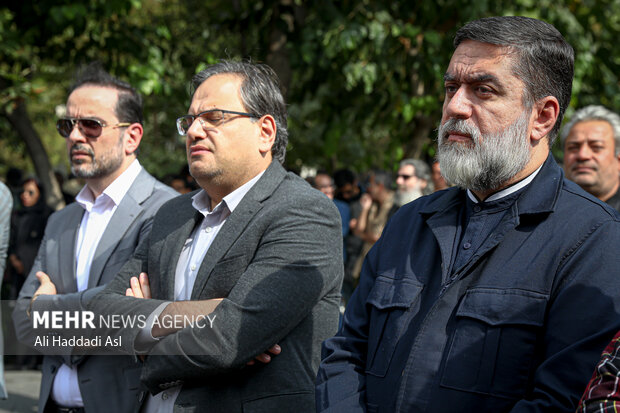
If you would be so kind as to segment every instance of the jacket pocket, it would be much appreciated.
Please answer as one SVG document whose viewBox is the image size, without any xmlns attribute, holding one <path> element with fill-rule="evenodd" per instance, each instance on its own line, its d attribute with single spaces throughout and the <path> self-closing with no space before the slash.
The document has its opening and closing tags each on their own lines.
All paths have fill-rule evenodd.
<svg viewBox="0 0 620 413">
<path fill-rule="evenodd" d="M 441 385 L 445 387 L 508 398 L 521 398 L 529 386 L 535 356 L 537 339 L 544 322 L 548 296 L 540 293 L 517 289 L 505 290 L 486 288 L 476 288 L 467 291 L 457 310 L 451 341 L 443 369 Z"/>
<path fill-rule="evenodd" d="M 369 306 L 370 319 L 369 328 L 367 366 L 366 373 L 380 377 L 385 376 L 396 346 L 411 315 L 416 313 L 419 307 L 419 298 L 424 286 L 412 280 L 403 278 L 390 278 L 378 275 L 366 301 Z"/>
</svg>

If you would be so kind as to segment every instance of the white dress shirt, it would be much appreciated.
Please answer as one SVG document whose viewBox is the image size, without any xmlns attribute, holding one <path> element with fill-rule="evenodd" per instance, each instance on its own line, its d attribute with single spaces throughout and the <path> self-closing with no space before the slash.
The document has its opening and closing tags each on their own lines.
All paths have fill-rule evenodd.
<svg viewBox="0 0 620 413">
<path fill-rule="evenodd" d="M 76 279 L 78 291 L 82 291 L 88 288 L 90 269 L 96 248 L 109 222 L 117 207 L 142 169 L 137 159 L 96 198 L 88 187 L 84 186 L 75 199 L 85 210 L 80 226 L 76 242 Z M 54 379 L 51 396 L 56 404 L 65 407 L 83 407 L 83 402 L 79 387 L 77 368 L 62 363 Z"/>
<path fill-rule="evenodd" d="M 223 198 L 221 202 L 211 211 L 210 206 L 210 199 L 207 193 L 203 190 L 194 195 L 192 206 L 205 216 L 200 225 L 196 227 L 184 245 L 177 263 L 175 275 L 175 301 L 190 300 L 193 287 L 201 264 L 209 248 L 227 219 L 247 193 L 264 173 L 264 171 Z M 153 396 L 149 394 L 142 410 L 143 413 L 169 413 L 173 412 L 175 401 L 183 386 L 176 386 Z M 148 327 L 140 332 L 139 341 L 144 342 L 144 337 L 148 336 L 149 341 L 157 340 L 151 336 L 152 320 L 162 312 L 169 303 L 163 303 L 149 317 L 146 323 Z"/>
</svg>

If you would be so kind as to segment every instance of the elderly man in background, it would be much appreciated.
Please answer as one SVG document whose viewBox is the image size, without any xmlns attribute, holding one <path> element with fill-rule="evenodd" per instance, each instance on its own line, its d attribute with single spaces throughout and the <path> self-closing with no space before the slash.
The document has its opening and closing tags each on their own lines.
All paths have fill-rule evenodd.
<svg viewBox="0 0 620 413">
<path fill-rule="evenodd" d="M 405 159 L 400 162 L 397 174 L 396 181 L 397 188 L 394 201 L 396 205 L 401 206 L 422 196 L 433 192 L 432 186 L 430 169 L 425 161 L 414 159 Z"/>
<path fill-rule="evenodd" d="M 575 182 L 585 190 L 602 201 L 606 202 L 620 212 L 620 116 L 606 108 L 602 106 L 591 105 L 577 110 L 569 122 L 563 127 L 561 137 L 564 150 L 564 170 L 567 178 Z"/>
</svg>

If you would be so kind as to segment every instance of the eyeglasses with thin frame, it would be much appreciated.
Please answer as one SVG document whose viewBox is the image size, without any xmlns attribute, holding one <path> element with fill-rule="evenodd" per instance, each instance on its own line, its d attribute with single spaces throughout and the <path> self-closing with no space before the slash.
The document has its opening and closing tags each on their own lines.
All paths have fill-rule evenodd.
<svg viewBox="0 0 620 413">
<path fill-rule="evenodd" d="M 199 120 L 203 128 L 207 125 L 216 126 L 225 119 L 227 114 L 249 117 L 249 118 L 258 119 L 256 115 L 244 112 L 232 111 L 217 108 L 201 112 L 196 115 L 185 115 L 177 118 L 176 122 L 178 134 L 185 137 L 189 129 L 196 119 Z"/>
<path fill-rule="evenodd" d="M 56 127 L 60 135 L 64 138 L 68 138 L 76 124 L 81 133 L 87 138 L 97 138 L 102 134 L 103 128 L 108 127 L 114 128 L 130 126 L 132 124 L 126 122 L 113 125 L 107 125 L 103 122 L 97 119 L 89 118 L 61 118 L 56 122 Z"/>
</svg>

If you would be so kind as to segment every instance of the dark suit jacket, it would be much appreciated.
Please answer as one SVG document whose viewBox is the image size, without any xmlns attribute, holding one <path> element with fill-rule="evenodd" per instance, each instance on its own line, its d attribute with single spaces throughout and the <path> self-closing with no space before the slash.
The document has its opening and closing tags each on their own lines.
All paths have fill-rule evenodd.
<svg viewBox="0 0 620 413">
<path fill-rule="evenodd" d="M 339 214 L 333 202 L 292 173 L 286 173 L 278 163 L 273 162 L 228 218 L 210 247 L 199 270 L 192 294 L 192 300 L 226 297 L 214 312 L 213 328 L 186 328 L 161 340 L 151 349 L 151 355 L 147 358 L 142 371 L 142 381 L 153 394 L 181 383 L 183 388 L 175 402 L 175 411 L 236 412 L 314 412 L 314 381 L 320 358 L 321 342 L 336 333 L 341 284 L 343 275 L 342 244 Z M 192 207 L 191 194 L 167 202 L 156 215 L 149 238 L 105 290 L 88 304 L 96 313 L 148 315 L 164 301 L 173 299 L 175 270 L 182 246 L 203 217 Z M 149 273 L 154 300 L 143 300 L 123 296 L 129 279 L 142 271 Z M 247 362 L 276 343 L 281 345 L 283 352 L 266 365 L 245 366 Z M 139 329 L 107 332 L 122 335 L 123 344 L 133 344 Z"/>
<path fill-rule="evenodd" d="M 52 309 L 77 310 L 82 308 L 81 301 L 84 294 L 77 292 L 75 247 L 79 227 L 85 210 L 78 203 L 73 203 L 49 217 L 42 243 L 32 269 L 20 293 L 13 315 L 16 332 L 20 341 L 32 346 L 37 333 L 32 327 L 31 321 L 26 314 L 30 301 L 40 283 L 34 273 L 41 271 L 47 273 L 56 286 L 58 295 L 37 297 L 32 310 Z M 96 291 L 95 287 L 107 284 L 118 272 L 122 266 L 131 256 L 139 243 L 150 232 L 153 216 L 162 204 L 178 194 L 170 188 L 157 181 L 143 169 L 119 204 L 104 233 L 94 254 L 88 286 L 87 294 Z M 69 365 L 78 364 L 79 386 L 87 412 L 135 412 L 138 407 L 140 365 L 130 356 L 97 356 L 83 357 L 50 355 L 44 357 L 39 405 L 39 413 L 43 411 L 49 397 L 56 372 L 63 362 Z"/>
</svg>

